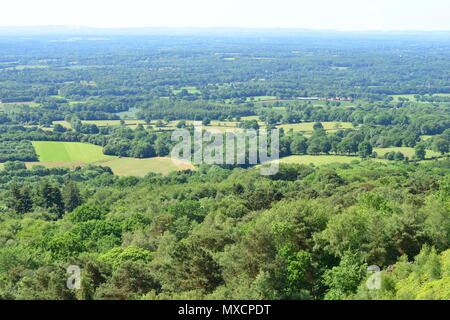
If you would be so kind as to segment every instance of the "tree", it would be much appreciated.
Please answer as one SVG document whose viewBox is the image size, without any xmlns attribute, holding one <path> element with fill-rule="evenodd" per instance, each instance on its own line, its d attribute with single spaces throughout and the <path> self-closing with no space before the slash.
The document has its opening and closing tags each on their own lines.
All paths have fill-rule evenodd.
<svg viewBox="0 0 450 320">
<path fill-rule="evenodd" d="M 211 121 L 209 118 L 205 118 L 204 120 L 203 118 L 202 125 L 206 126 L 210 125 Z"/>
<path fill-rule="evenodd" d="M 399 151 L 395 153 L 394 159 L 398 161 L 404 160 L 405 158 L 404 154 L 401 152 Z"/>
<path fill-rule="evenodd" d="M 314 122 L 313 129 L 313 130 L 317 130 L 324 129 L 324 128 L 321 122 L 316 122 L 315 124 Z"/>
<path fill-rule="evenodd" d="M 33 204 L 30 189 L 27 185 L 21 188 L 20 189 L 17 185 L 13 184 L 11 188 L 11 194 L 7 201 L 8 207 L 12 209 L 15 213 L 19 214 L 23 214 L 31 211 Z"/>
<path fill-rule="evenodd" d="M 389 152 L 388 152 L 384 154 L 384 158 L 388 160 L 395 160 L 396 153 L 394 152 L 396 151 L 391 151 Z"/>
<path fill-rule="evenodd" d="M 450 144 L 448 140 L 442 137 L 439 137 L 433 141 L 432 148 L 434 150 L 439 152 L 443 155 L 449 152 L 450 146 Z"/>
<path fill-rule="evenodd" d="M 425 146 L 424 144 L 418 144 L 415 148 L 415 158 L 418 160 L 424 160 L 426 155 L 426 151 Z"/>
<path fill-rule="evenodd" d="M 334 267 L 331 269 L 326 270 L 323 276 L 324 283 L 330 288 L 326 295 L 325 299 L 333 300 L 340 299 L 349 294 L 356 292 L 357 289 L 360 283 L 365 276 L 367 266 L 357 254 L 347 251 L 343 256 L 340 262 L 339 266 Z"/>
<path fill-rule="evenodd" d="M 153 157 L 156 155 L 155 151 L 153 147 L 150 143 L 143 141 L 142 142 L 138 142 L 138 143 L 133 145 L 130 151 L 130 155 L 133 157 L 138 158 L 146 158 Z"/>
<path fill-rule="evenodd" d="M 319 154 L 322 150 L 321 146 L 320 141 L 319 139 L 311 139 L 307 142 L 309 143 L 307 150 L 308 154 Z"/>
<path fill-rule="evenodd" d="M 67 232 L 60 233 L 50 238 L 44 245 L 46 249 L 50 251 L 54 259 L 61 259 L 77 255 L 81 252 L 85 250 L 83 242 L 80 236 L 69 231 Z"/>
<path fill-rule="evenodd" d="M 368 142 L 364 141 L 358 145 L 358 152 L 360 157 L 362 158 L 366 158 L 370 156 L 371 156 L 373 149 L 372 150 L 372 145 Z"/>
<path fill-rule="evenodd" d="M 185 128 L 186 126 L 186 121 L 184 120 L 182 120 L 178 122 L 176 126 L 178 128 Z"/>
<path fill-rule="evenodd" d="M 245 120 L 239 123 L 239 128 L 248 129 L 252 129 L 257 130 L 259 129 L 259 125 L 257 120 Z"/>
<path fill-rule="evenodd" d="M 77 186 L 72 180 L 68 179 L 66 179 L 62 190 L 62 194 L 65 210 L 69 213 L 73 211 L 74 209 L 82 204 L 82 199 L 79 190 Z"/>
<path fill-rule="evenodd" d="M 92 220 L 99 220 L 103 219 L 106 215 L 106 211 L 103 207 L 99 206 L 94 206 L 86 204 L 79 206 L 68 215 L 69 220 L 75 223 L 86 222 Z"/>
<path fill-rule="evenodd" d="M 49 210 L 50 212 L 58 214 L 59 218 L 64 212 L 64 203 L 62 197 L 61 192 L 58 187 L 54 186 L 47 180 L 43 180 L 43 181 L 39 183 L 36 189 L 35 194 L 35 201 L 36 205 Z"/>
<path fill-rule="evenodd" d="M 290 148 L 292 153 L 295 154 L 306 154 L 308 146 L 307 142 L 307 138 L 306 138 L 302 136 L 295 136 L 292 141 Z"/>
<path fill-rule="evenodd" d="M 358 150 L 358 144 L 357 140 L 353 137 L 346 137 L 342 139 L 342 141 L 338 144 L 337 148 L 340 152 L 349 154 L 354 153 L 356 153 Z"/>
<path fill-rule="evenodd" d="M 61 132 L 59 133 L 65 132 L 68 130 L 65 128 L 60 124 L 55 124 L 53 130 L 56 132 Z"/>
</svg>

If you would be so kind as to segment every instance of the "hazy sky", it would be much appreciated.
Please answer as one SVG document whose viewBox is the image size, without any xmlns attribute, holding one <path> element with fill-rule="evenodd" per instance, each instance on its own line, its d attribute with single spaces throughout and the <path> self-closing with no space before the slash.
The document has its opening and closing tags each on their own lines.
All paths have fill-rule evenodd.
<svg viewBox="0 0 450 320">
<path fill-rule="evenodd" d="M 133 27 L 156 26 L 193 27 L 266 27 L 353 30 L 450 30 L 450 0 L 223 0 L 219 1 L 215 0 L 0 0 L 0 26 L 63 25 L 107 27 Z"/>
</svg>

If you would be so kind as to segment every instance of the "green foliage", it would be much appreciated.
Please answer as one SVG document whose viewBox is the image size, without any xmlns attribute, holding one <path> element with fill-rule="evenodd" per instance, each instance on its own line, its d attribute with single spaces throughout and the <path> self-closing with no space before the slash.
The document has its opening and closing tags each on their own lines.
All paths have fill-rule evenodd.
<svg viewBox="0 0 450 320">
<path fill-rule="evenodd" d="M 78 188 L 74 182 L 70 180 L 66 180 L 63 187 L 62 192 L 62 194 L 64 205 L 66 212 L 71 212 L 76 208 L 82 204 L 82 200 L 79 189 Z"/>
<path fill-rule="evenodd" d="M 374 299 L 412 298 L 417 299 L 445 299 L 449 272 L 448 261 L 449 182 L 447 177 L 450 169 L 445 159 L 432 164 L 378 163 L 369 160 L 350 164 L 333 164 L 318 168 L 302 165 L 282 165 L 277 175 L 265 177 L 259 176 L 258 168 L 232 169 L 204 166 L 195 171 L 173 173 L 167 176 L 150 175 L 144 178 L 122 178 L 103 185 L 95 168 L 69 171 L 73 182 L 84 175 L 91 177 L 76 186 L 86 202 L 58 220 L 46 218 L 47 209 L 35 198 L 44 194 L 32 190 L 33 208 L 24 214 L 6 206 L 0 224 L 0 296 L 10 299 L 24 298 L 37 299 L 45 295 L 57 299 L 167 299 L 183 298 L 214 299 Z M 60 266 L 80 265 L 82 272 L 82 287 L 75 295 L 59 285 L 65 275 Z M 382 270 L 382 289 L 373 291 L 367 288 L 367 265 L 377 264 Z M 71 182 L 61 177 L 42 184 L 49 190 L 62 188 L 64 194 L 79 195 L 75 190 L 65 193 Z M 425 244 L 433 245 L 433 249 L 421 249 Z M 36 282 L 31 274 L 36 274 L 40 282 Z"/>
<path fill-rule="evenodd" d="M 201 222 L 203 219 L 206 213 L 204 209 L 198 201 L 190 200 L 185 200 L 177 203 L 173 205 L 168 208 L 168 212 L 172 214 L 177 218 L 186 217 L 190 220 Z"/>
<path fill-rule="evenodd" d="M 134 246 L 130 246 L 125 248 L 119 247 L 115 247 L 104 253 L 99 257 L 100 261 L 106 262 L 112 266 L 114 270 L 118 269 L 123 265 L 129 262 L 137 262 L 139 261 L 148 263 L 153 259 L 153 255 L 150 251 Z"/>
<path fill-rule="evenodd" d="M 325 271 L 323 278 L 324 284 L 329 287 L 324 299 L 339 300 L 352 293 L 356 292 L 359 284 L 364 277 L 366 272 L 367 266 L 358 256 L 357 254 L 347 251 L 343 255 L 339 265 Z"/>
<path fill-rule="evenodd" d="M 43 247 L 50 252 L 53 258 L 58 260 L 78 255 L 86 249 L 82 241 L 82 237 L 80 235 L 69 232 L 64 232 L 51 237 L 43 241 Z"/>
<path fill-rule="evenodd" d="M 448 286 L 450 279 L 449 267 L 450 263 L 450 251 L 447 250 L 438 255 L 435 249 L 425 245 L 420 252 L 414 259 L 414 261 L 408 262 L 406 257 L 402 257 L 393 265 L 381 272 L 382 283 L 381 288 L 369 291 L 364 281 L 360 286 L 356 294 L 348 297 L 356 299 L 381 299 L 404 300 L 448 300 L 450 297 Z"/>
<path fill-rule="evenodd" d="M 425 146 L 422 144 L 420 144 L 415 147 L 415 158 L 419 160 L 423 160 L 425 159 L 426 151 Z"/>
<path fill-rule="evenodd" d="M 107 213 L 107 212 L 104 207 L 98 206 L 94 206 L 86 204 L 84 205 L 79 206 L 68 215 L 68 219 L 74 223 L 85 222 L 92 220 L 99 220 L 104 219 Z"/>
</svg>

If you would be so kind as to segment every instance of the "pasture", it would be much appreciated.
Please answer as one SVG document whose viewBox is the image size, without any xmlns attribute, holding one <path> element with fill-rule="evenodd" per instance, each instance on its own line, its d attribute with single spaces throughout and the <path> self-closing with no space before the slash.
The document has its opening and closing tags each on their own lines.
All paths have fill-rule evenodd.
<svg viewBox="0 0 450 320">
<path fill-rule="evenodd" d="M 202 92 L 199 90 L 194 86 L 184 86 L 186 87 L 182 87 L 179 89 L 172 89 L 172 93 L 174 94 L 178 94 L 179 93 L 183 90 L 185 90 L 190 94 L 199 94 Z"/>
<path fill-rule="evenodd" d="M 415 97 L 414 99 L 415 94 L 398 94 L 394 95 L 390 95 L 392 98 L 393 96 L 394 101 L 399 101 L 400 98 L 407 99 L 409 99 L 411 101 L 416 101 Z"/>
<path fill-rule="evenodd" d="M 278 98 L 275 96 L 254 96 L 252 97 L 247 97 L 246 100 L 248 102 L 256 101 L 257 102 L 269 100 L 274 100 Z"/>
<path fill-rule="evenodd" d="M 89 124 L 94 124 L 99 127 L 112 126 L 120 126 L 121 124 L 121 120 L 83 120 L 82 123 Z M 144 125 L 146 121 L 142 120 L 123 120 L 125 125 L 128 126 L 136 126 L 140 124 Z"/>
<path fill-rule="evenodd" d="M 166 174 L 172 171 L 190 169 L 195 171 L 195 167 L 191 163 L 160 157 L 142 159 L 130 158 L 124 158 L 113 156 L 104 155 L 100 146 L 85 143 L 73 142 L 34 141 L 32 143 L 40 160 L 39 162 L 26 162 L 27 169 L 37 165 L 41 165 L 48 168 L 61 167 L 73 168 L 87 164 L 91 164 L 110 167 L 114 173 L 119 176 L 135 176 L 142 177 L 150 172 Z M 0 170 L 4 165 L 0 163 Z"/>
<path fill-rule="evenodd" d="M 77 142 L 65 142 L 43 141 L 33 141 L 32 143 L 39 157 L 39 160 L 43 162 L 61 162 L 63 163 L 68 162 L 91 163 L 104 160 L 113 159 L 117 157 L 104 155 L 102 151 L 102 147 L 90 144 Z"/>
<path fill-rule="evenodd" d="M 315 122 L 306 122 L 302 123 L 288 124 L 278 125 L 277 128 L 283 128 L 285 132 L 286 132 L 291 129 L 295 132 L 301 131 L 304 132 L 312 132 Z M 321 122 L 324 128 L 327 132 L 331 132 L 336 131 L 340 129 L 344 129 L 353 128 L 352 124 L 349 122 Z"/>
<path fill-rule="evenodd" d="M 398 94 L 394 95 L 389 95 L 394 98 L 394 101 L 399 101 L 399 98 L 404 98 L 408 99 L 412 101 L 416 101 L 417 100 L 413 97 L 417 94 Z M 437 94 L 433 94 L 433 96 L 442 97 L 450 97 L 450 93 L 435 93 Z M 428 96 L 429 98 L 429 95 L 423 95 L 426 97 Z"/>
<path fill-rule="evenodd" d="M 373 148 L 373 151 L 377 153 L 379 157 L 383 157 L 386 153 L 391 152 L 399 152 L 399 151 L 411 159 L 414 155 L 415 153 L 415 149 L 410 147 L 393 147 L 389 148 Z M 440 156 L 440 153 L 430 150 L 426 150 L 426 158 L 430 158 Z"/>
<path fill-rule="evenodd" d="M 195 168 L 192 164 L 168 158 L 158 157 L 153 158 L 140 159 L 130 158 L 121 158 L 95 163 L 98 165 L 110 167 L 116 176 L 135 176 L 142 177 L 151 172 L 165 174 L 167 174 L 172 171 L 189 169 L 194 170 Z"/>
<path fill-rule="evenodd" d="M 317 166 L 329 164 L 334 163 L 350 163 L 354 161 L 362 161 L 362 159 L 358 157 L 343 156 L 331 155 L 294 155 L 280 158 L 280 163 L 297 164 L 307 164 L 305 165 L 313 164 Z M 389 161 L 382 159 L 372 159 L 372 160 L 384 162 Z"/>
</svg>

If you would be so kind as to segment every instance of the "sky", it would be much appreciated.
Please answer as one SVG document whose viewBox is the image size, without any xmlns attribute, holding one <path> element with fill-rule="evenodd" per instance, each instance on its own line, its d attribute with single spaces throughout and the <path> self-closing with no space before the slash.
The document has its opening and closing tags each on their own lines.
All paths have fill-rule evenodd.
<svg viewBox="0 0 450 320">
<path fill-rule="evenodd" d="M 0 0 L 0 26 L 68 25 L 73 26 L 108 27 L 241 27 L 254 28 L 297 28 L 343 30 L 450 30 L 450 0 L 220 0 L 55 0 Z"/>
</svg>

